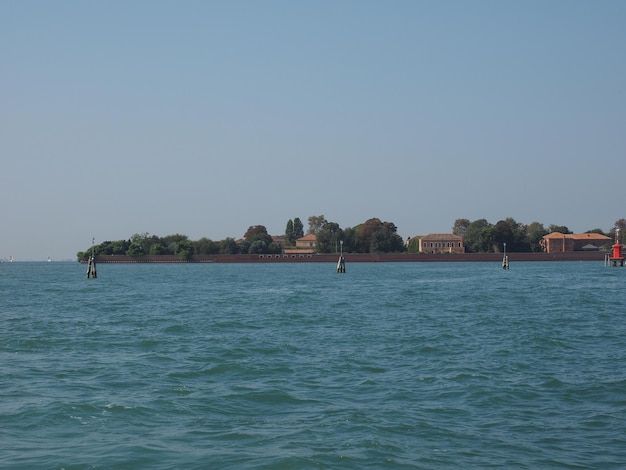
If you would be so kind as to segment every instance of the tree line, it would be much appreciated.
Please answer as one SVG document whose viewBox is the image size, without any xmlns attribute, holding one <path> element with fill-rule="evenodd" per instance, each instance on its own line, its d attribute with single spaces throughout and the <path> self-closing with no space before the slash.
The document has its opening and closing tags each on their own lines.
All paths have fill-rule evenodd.
<svg viewBox="0 0 626 470">
<path fill-rule="evenodd" d="M 493 224 L 484 219 L 478 219 L 471 222 L 467 219 L 456 219 L 452 229 L 452 233 L 463 237 L 466 252 L 475 253 L 502 252 L 505 242 L 507 251 L 514 252 L 542 252 L 540 242 L 544 236 L 554 232 L 569 234 L 573 233 L 567 226 L 551 224 L 546 227 L 542 223 L 534 222 L 527 224 L 517 222 L 514 218 L 510 217 Z M 610 237 L 612 241 L 607 243 L 609 247 L 615 238 L 615 230 L 619 227 L 621 243 L 626 239 L 626 219 L 618 219 L 612 229 L 606 232 L 598 228 L 589 230 L 585 233 L 596 233 Z M 409 251 L 415 250 L 410 243 Z"/>
<path fill-rule="evenodd" d="M 194 255 L 237 254 L 281 254 L 282 250 L 296 245 L 296 240 L 304 235 L 304 225 L 298 217 L 288 220 L 282 240 L 274 240 L 264 225 L 254 225 L 249 227 L 242 239 L 236 240 L 230 237 L 220 241 L 215 241 L 205 237 L 195 241 L 190 239 L 185 235 L 177 234 L 161 237 L 147 233 L 134 234 L 128 240 L 106 241 L 77 253 L 78 260 L 87 260 L 93 252 L 96 256 L 113 255 L 138 256 L 147 255 L 174 255 L 186 262 Z M 370 219 L 355 227 L 341 228 L 338 223 L 326 221 L 324 215 L 308 217 L 309 225 L 307 234 L 316 234 L 316 252 L 325 253 L 333 253 L 342 248 L 344 252 L 363 253 L 399 252 L 405 251 L 405 245 L 402 239 L 397 233 L 397 227 L 392 222 L 383 222 L 377 218 Z"/>
<path fill-rule="evenodd" d="M 87 260 L 93 251 L 95 255 L 122 255 L 131 256 L 154 255 L 174 255 L 187 262 L 194 255 L 237 254 L 280 254 L 282 250 L 296 245 L 296 240 L 304 235 L 304 225 L 299 217 L 287 220 L 283 239 L 275 240 L 263 225 L 254 225 L 249 227 L 242 239 L 227 238 L 218 242 L 205 237 L 195 241 L 182 234 L 177 234 L 161 237 L 147 233 L 132 235 L 128 240 L 106 241 L 77 253 L 78 260 Z M 372 218 L 354 227 L 341 228 L 338 223 L 329 221 L 322 215 L 308 217 L 308 234 L 316 235 L 316 253 L 336 253 L 342 250 L 346 253 L 381 253 L 402 252 L 419 253 L 418 237 L 406 243 L 397 233 L 397 226 L 391 222 L 384 222 L 377 218 Z M 567 227 L 552 224 L 546 227 L 537 221 L 526 225 L 518 222 L 511 217 L 493 224 L 484 219 L 472 221 L 468 219 L 457 219 L 452 228 L 452 233 L 463 237 L 466 253 L 500 252 L 505 242 L 509 252 L 541 252 L 540 240 L 550 232 L 572 233 Z M 619 227 L 621 243 L 626 239 L 626 219 L 619 219 L 607 234 L 600 229 L 591 229 L 588 233 L 599 233 L 615 239 L 615 230 Z"/>
</svg>

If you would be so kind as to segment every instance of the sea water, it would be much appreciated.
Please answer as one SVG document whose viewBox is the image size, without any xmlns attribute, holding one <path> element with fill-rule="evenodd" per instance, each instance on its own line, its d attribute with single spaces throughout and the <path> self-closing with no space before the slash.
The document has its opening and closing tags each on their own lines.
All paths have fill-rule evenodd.
<svg viewBox="0 0 626 470">
<path fill-rule="evenodd" d="M 511 270 L 503 271 L 498 263 L 352 263 L 347 260 L 347 274 L 336 274 L 334 263 L 98 265 L 98 279 L 86 279 L 86 267 L 77 263 L 5 263 L 0 266 L 0 468 L 39 469 L 372 468 L 529 468 L 625 468 L 626 460 L 626 270 L 592 262 L 511 263 Z"/>
</svg>

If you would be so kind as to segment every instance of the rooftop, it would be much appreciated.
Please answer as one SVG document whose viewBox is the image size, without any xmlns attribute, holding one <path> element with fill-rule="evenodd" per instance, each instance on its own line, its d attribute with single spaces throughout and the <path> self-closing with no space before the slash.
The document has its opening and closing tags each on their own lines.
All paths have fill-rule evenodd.
<svg viewBox="0 0 626 470">
<path fill-rule="evenodd" d="M 595 233 L 570 234 L 565 234 L 558 232 L 553 232 L 545 236 L 542 238 L 551 239 L 561 239 L 565 238 L 577 240 L 603 240 L 609 241 L 613 240 L 609 237 L 601 234 Z"/>
</svg>

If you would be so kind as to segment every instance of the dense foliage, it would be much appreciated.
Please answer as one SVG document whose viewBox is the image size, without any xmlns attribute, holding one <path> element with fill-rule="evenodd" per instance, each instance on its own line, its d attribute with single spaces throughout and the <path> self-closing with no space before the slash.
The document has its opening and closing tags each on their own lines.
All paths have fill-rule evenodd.
<svg viewBox="0 0 626 470">
<path fill-rule="evenodd" d="M 189 240 L 187 236 L 178 234 L 161 237 L 144 233 L 132 235 L 129 240 L 105 241 L 77 254 L 78 259 L 87 259 L 92 253 L 92 249 L 96 256 L 101 255 L 119 255 L 132 256 L 155 255 L 174 255 L 185 261 L 189 260 L 193 254 L 205 255 L 218 254 L 235 254 L 241 252 L 241 246 L 233 238 L 227 238 L 222 241 L 213 241 L 207 238 L 202 238 L 196 241 Z"/>
<path fill-rule="evenodd" d="M 323 214 L 318 216 L 311 216 L 308 218 L 309 228 L 307 232 L 309 234 L 313 234 L 317 235 L 319 231 L 323 228 L 327 221 Z"/>
<path fill-rule="evenodd" d="M 453 226 L 453 233 L 464 237 L 465 248 L 467 253 L 502 252 L 506 242 L 506 250 L 510 252 L 541 252 L 540 240 L 546 235 L 553 232 L 568 234 L 572 233 L 567 226 L 551 224 L 546 230 L 543 224 L 536 222 L 526 225 L 518 222 L 512 218 L 507 219 L 498 221 L 495 225 L 490 223 L 485 219 L 479 219 L 471 222 L 467 219 L 457 219 Z M 608 236 L 614 239 L 615 228 L 606 233 L 599 229 L 590 230 L 586 233 L 597 233 Z M 615 227 L 622 225 L 626 226 L 626 220 L 620 219 L 615 223 Z"/>
<path fill-rule="evenodd" d="M 177 234 L 160 237 L 146 233 L 132 235 L 128 240 L 106 241 L 77 253 L 78 259 L 87 259 L 93 251 L 95 255 L 121 255 L 132 256 L 155 255 L 174 255 L 185 261 L 196 255 L 252 253 L 281 253 L 285 246 L 294 246 L 296 239 L 304 236 L 304 226 L 298 217 L 287 222 L 283 244 L 274 240 L 263 225 L 250 226 L 242 238 L 237 241 L 230 237 L 220 241 L 203 238 L 193 242 L 185 235 Z M 316 252 L 321 253 L 383 253 L 408 251 L 415 254 L 419 251 L 418 236 L 405 243 L 397 233 L 397 228 L 393 222 L 384 222 L 377 218 L 372 218 L 355 227 L 341 228 L 338 223 L 327 221 L 323 215 L 308 217 L 309 227 L 307 233 L 317 235 Z M 539 222 L 533 222 L 528 225 L 519 223 L 514 218 L 508 218 L 493 224 L 484 219 L 456 219 L 451 232 L 463 237 L 467 253 L 502 252 L 506 242 L 506 252 L 539 252 L 541 238 L 551 232 L 572 233 L 566 226 L 550 224 L 547 228 Z M 587 231 L 609 236 L 614 241 L 617 228 L 621 244 L 626 242 L 626 219 L 616 220 L 613 228 L 606 233 L 597 228 Z"/>
<path fill-rule="evenodd" d="M 304 235 L 304 230 L 303 225 L 300 219 L 297 217 L 292 220 L 290 218 L 287 223 L 285 231 L 285 242 L 287 246 L 295 246 L 296 240 Z"/>
</svg>

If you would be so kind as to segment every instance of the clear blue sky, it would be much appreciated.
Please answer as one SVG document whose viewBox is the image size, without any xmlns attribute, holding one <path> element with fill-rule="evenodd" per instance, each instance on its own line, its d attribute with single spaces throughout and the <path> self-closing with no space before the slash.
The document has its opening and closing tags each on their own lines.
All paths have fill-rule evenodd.
<svg viewBox="0 0 626 470">
<path fill-rule="evenodd" d="M 241 237 L 250 225 L 264 224 L 271 234 L 282 234 L 289 219 L 321 215 L 343 227 L 353 227 L 372 217 L 395 223 L 402 237 L 450 231 L 456 218 L 499 220 L 513 216 L 518 222 L 566 225 L 577 233 L 595 228 L 608 230 L 626 214 L 626 1 L 481 1 L 105 1 L 0 1 L 0 259 L 67 259 L 96 242 L 129 238 L 133 233 L 187 234 L 191 239 Z"/>
</svg>

